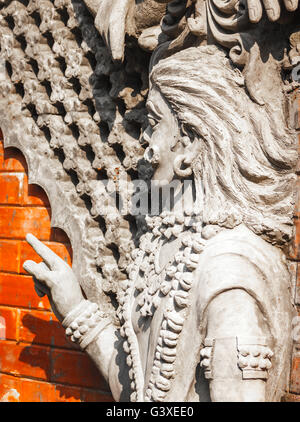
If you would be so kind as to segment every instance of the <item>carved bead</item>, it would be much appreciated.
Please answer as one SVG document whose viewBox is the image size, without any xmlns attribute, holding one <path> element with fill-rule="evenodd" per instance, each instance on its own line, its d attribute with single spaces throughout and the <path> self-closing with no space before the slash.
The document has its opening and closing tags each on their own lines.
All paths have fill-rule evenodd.
<svg viewBox="0 0 300 422">
<path fill-rule="evenodd" d="M 177 343 L 177 340 L 172 340 L 168 338 L 165 338 L 163 339 L 166 346 L 171 347 L 176 347 Z"/>
<path fill-rule="evenodd" d="M 180 234 L 182 232 L 182 228 L 180 226 L 176 226 L 171 229 L 173 236 L 177 238 Z"/>
<path fill-rule="evenodd" d="M 168 325 L 170 328 L 171 329 L 175 332 L 180 333 L 182 330 L 182 325 L 175 324 L 173 321 L 169 320 L 168 321 Z"/>
<path fill-rule="evenodd" d="M 258 357 L 260 354 L 260 348 L 258 347 L 253 347 L 252 350 L 252 354 L 254 357 Z"/>
<path fill-rule="evenodd" d="M 137 398 L 137 394 L 138 393 L 134 392 L 130 395 L 130 401 L 132 402 L 136 402 Z"/>
<path fill-rule="evenodd" d="M 175 214 L 175 218 L 177 223 L 181 225 L 182 224 L 184 223 L 184 216 L 181 214 Z"/>
<path fill-rule="evenodd" d="M 88 331 L 89 327 L 86 325 L 81 325 L 79 328 L 80 333 L 83 334 L 84 334 Z"/>
<path fill-rule="evenodd" d="M 76 330 L 73 335 L 76 340 L 78 340 L 81 336 L 81 334 L 79 330 Z"/>
<path fill-rule="evenodd" d="M 257 358 L 250 358 L 250 359 L 249 363 L 252 368 L 257 368 L 259 364 L 259 362 Z"/>
<path fill-rule="evenodd" d="M 78 325 L 76 321 L 72 322 L 70 326 L 72 330 L 74 330 L 78 329 Z"/>
<path fill-rule="evenodd" d="M 126 362 L 129 367 L 133 366 L 132 365 L 132 358 L 129 354 L 126 359 Z"/>
<path fill-rule="evenodd" d="M 241 369 L 246 368 L 248 365 L 248 359 L 246 357 L 242 356 L 240 356 L 238 362 Z"/>
<path fill-rule="evenodd" d="M 171 283 L 167 282 L 163 282 L 160 288 L 161 293 L 166 296 L 170 291 L 172 286 Z"/>
<path fill-rule="evenodd" d="M 183 279 L 179 281 L 179 283 L 182 289 L 188 292 L 191 288 L 191 284 L 190 283 L 186 283 Z"/>
<path fill-rule="evenodd" d="M 124 326 L 121 326 L 120 331 L 119 331 L 122 338 L 123 336 L 123 339 L 126 335 Z"/>
<path fill-rule="evenodd" d="M 176 358 L 176 356 L 169 356 L 164 354 L 164 355 L 161 356 L 161 358 L 165 361 L 169 363 L 174 363 Z"/>
<path fill-rule="evenodd" d="M 179 291 L 175 294 L 174 299 L 175 301 L 178 306 L 182 308 L 186 307 L 188 303 L 188 292 L 184 291 Z"/>
<path fill-rule="evenodd" d="M 210 366 L 210 360 L 208 359 L 203 359 L 200 364 L 202 367 L 207 368 Z"/>
<path fill-rule="evenodd" d="M 193 244 L 193 251 L 196 253 L 201 253 L 203 251 L 204 247 L 201 243 L 194 241 Z"/>
<path fill-rule="evenodd" d="M 73 334 L 73 331 L 69 326 L 66 330 L 66 335 L 69 336 Z"/>
<path fill-rule="evenodd" d="M 267 369 L 267 364 L 268 360 L 264 359 L 260 359 L 259 361 L 259 365 L 260 369 L 265 370 L 263 369 Z"/>
<path fill-rule="evenodd" d="M 156 385 L 160 390 L 165 391 L 169 391 L 171 384 L 169 380 L 161 376 L 156 380 Z"/>
<path fill-rule="evenodd" d="M 191 286 L 193 282 L 193 276 L 194 278 L 193 274 L 189 273 L 183 273 L 182 278 L 182 279 L 185 283 L 190 285 Z"/>
<path fill-rule="evenodd" d="M 167 312 L 165 316 L 169 322 L 171 321 L 172 323 L 182 327 L 184 322 L 184 320 L 177 312 L 173 311 L 174 312 Z"/>
<path fill-rule="evenodd" d="M 164 349 L 163 347 L 162 353 L 163 358 L 165 356 L 176 356 L 176 349 L 165 347 Z"/>
<path fill-rule="evenodd" d="M 272 364 L 270 360 L 268 359 L 266 359 L 266 369 L 269 370 L 272 366 Z"/>
<path fill-rule="evenodd" d="M 171 379 L 175 374 L 175 371 L 173 370 L 169 371 L 161 370 L 161 373 L 163 377 L 167 379 Z"/>
<path fill-rule="evenodd" d="M 162 371 L 166 372 L 170 372 L 170 373 L 174 371 L 174 368 L 172 364 L 164 363 L 162 363 L 161 368 Z"/>
<path fill-rule="evenodd" d="M 192 254 L 192 252 L 189 256 L 189 259 L 193 262 L 198 263 L 200 258 L 201 257 L 197 254 Z"/>
<path fill-rule="evenodd" d="M 200 356 L 203 358 L 210 358 L 211 356 L 212 351 L 212 347 L 205 347 L 203 348 L 202 348 L 200 352 Z"/>
<path fill-rule="evenodd" d="M 164 391 L 158 390 L 154 388 L 152 392 L 152 396 L 154 401 L 159 402 L 165 401 L 164 400 L 166 396 L 166 393 Z"/>
<path fill-rule="evenodd" d="M 123 350 L 124 348 L 125 353 L 130 353 L 130 350 L 129 345 L 127 341 L 124 341 L 123 346 Z"/>
<path fill-rule="evenodd" d="M 249 353 L 248 349 L 244 347 L 240 347 L 239 350 L 240 354 L 245 357 L 249 355 Z"/>
<path fill-rule="evenodd" d="M 167 268 L 166 273 L 170 278 L 174 277 L 177 270 L 177 267 L 173 266 L 171 266 Z"/>
<path fill-rule="evenodd" d="M 182 252 L 178 252 L 175 256 L 174 259 L 178 265 L 179 264 L 180 264 L 181 261 L 183 256 Z"/>
</svg>

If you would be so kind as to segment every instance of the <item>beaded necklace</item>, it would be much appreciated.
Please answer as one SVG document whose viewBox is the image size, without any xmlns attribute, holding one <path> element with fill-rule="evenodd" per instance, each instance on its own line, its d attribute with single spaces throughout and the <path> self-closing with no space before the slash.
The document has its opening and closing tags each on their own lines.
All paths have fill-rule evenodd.
<svg viewBox="0 0 300 422">
<path fill-rule="evenodd" d="M 176 358 L 176 348 L 186 315 L 187 308 L 189 304 L 189 293 L 192 287 L 194 279 L 193 271 L 197 268 L 201 253 L 204 249 L 207 241 L 202 237 L 202 224 L 198 216 L 191 213 L 180 215 L 164 212 L 159 216 L 147 218 L 147 223 L 151 232 L 145 234 L 141 242 L 140 248 L 133 252 L 134 262 L 130 271 L 130 276 L 125 288 L 124 295 L 120 303 L 118 314 L 121 324 L 120 334 L 124 339 L 123 347 L 127 355 L 132 393 L 130 397 L 131 401 L 163 401 L 171 387 L 172 378 L 175 376 L 174 365 Z M 155 353 L 151 375 L 144 395 L 144 376 L 141 364 L 138 341 L 132 325 L 131 314 L 135 291 L 139 292 L 139 303 L 141 316 L 152 316 L 163 298 L 167 299 Z M 160 250 L 157 245 L 174 238 L 178 240 L 179 250 L 164 268 L 159 268 L 159 256 Z"/>
</svg>

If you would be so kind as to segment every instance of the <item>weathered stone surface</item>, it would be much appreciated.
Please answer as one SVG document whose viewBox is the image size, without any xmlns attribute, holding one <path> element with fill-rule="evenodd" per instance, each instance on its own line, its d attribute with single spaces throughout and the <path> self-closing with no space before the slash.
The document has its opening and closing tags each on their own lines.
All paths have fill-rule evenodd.
<svg viewBox="0 0 300 422">
<path fill-rule="evenodd" d="M 199 0 L 169 1 L 97 0 L 1 1 L 0 21 L 3 68 L 0 84 L 2 114 L 0 122 L 7 146 L 15 146 L 22 150 L 28 162 L 31 181 L 41 185 L 48 194 L 53 214 L 52 224 L 65 230 L 75 251 L 73 270 L 30 234 L 27 239 L 46 264 L 26 262 L 23 267 L 34 276 L 38 295 L 48 294 L 56 313 L 72 340 L 90 355 L 110 385 L 115 400 L 148 401 L 279 401 L 286 389 L 292 346 L 292 322 L 293 313 L 291 283 L 285 256 L 292 238 L 296 183 L 297 137 L 291 122 L 288 94 L 299 83 L 293 79 L 293 67 L 297 65 L 299 8 L 297 0 L 280 9 L 277 1 L 263 14 L 263 2 Z M 159 215 L 151 216 L 136 216 L 130 205 L 137 174 L 165 192 Z M 116 300 L 111 302 L 105 293 L 114 293 Z M 78 281 L 88 298 L 84 300 Z M 119 198 L 126 211 L 122 213 Z M 176 195 L 172 197 L 171 184 Z"/>
</svg>

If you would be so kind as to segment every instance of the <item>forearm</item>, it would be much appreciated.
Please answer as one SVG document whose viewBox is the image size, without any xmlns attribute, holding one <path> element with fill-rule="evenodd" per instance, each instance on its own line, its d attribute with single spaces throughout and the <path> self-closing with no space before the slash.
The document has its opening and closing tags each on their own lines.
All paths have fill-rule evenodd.
<svg viewBox="0 0 300 422">
<path fill-rule="evenodd" d="M 63 327 L 66 329 L 66 335 L 69 337 L 71 341 L 79 345 L 81 349 L 86 352 L 90 356 L 105 379 L 109 384 L 109 373 L 114 349 L 114 345 L 117 339 L 116 334 L 117 331 L 110 317 L 101 311 L 98 305 L 87 300 L 82 300 L 81 303 L 71 310 L 62 322 Z"/>
<path fill-rule="evenodd" d="M 114 346 L 117 340 L 116 331 L 116 327 L 112 324 L 110 324 L 102 331 L 99 334 L 85 349 L 86 353 L 88 354 L 95 364 L 106 381 L 109 385 L 111 384 L 110 375 L 110 371 L 113 364 L 113 359 L 115 350 Z"/>
</svg>

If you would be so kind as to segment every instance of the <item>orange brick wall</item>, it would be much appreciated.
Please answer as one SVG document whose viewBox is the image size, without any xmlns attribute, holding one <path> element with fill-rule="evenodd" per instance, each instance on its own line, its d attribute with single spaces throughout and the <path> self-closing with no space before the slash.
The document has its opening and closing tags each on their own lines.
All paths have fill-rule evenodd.
<svg viewBox="0 0 300 422">
<path fill-rule="evenodd" d="M 5 320 L 6 330 L 6 340 L 0 340 L 0 401 L 40 402 L 53 401 L 111 401 L 112 399 L 103 380 L 91 360 L 65 338 L 64 331 L 52 312 L 47 298 L 39 298 L 34 289 L 32 278 L 26 274 L 22 267 L 23 262 L 28 259 L 41 261 L 24 239 L 27 232 L 31 232 L 44 242 L 70 264 L 72 252 L 68 238 L 61 230 L 49 228 L 51 212 L 48 200 L 42 189 L 34 185 L 28 186 L 26 161 L 20 152 L 11 148 L 4 150 L 1 134 L 0 143 L 0 322 Z"/>
</svg>

